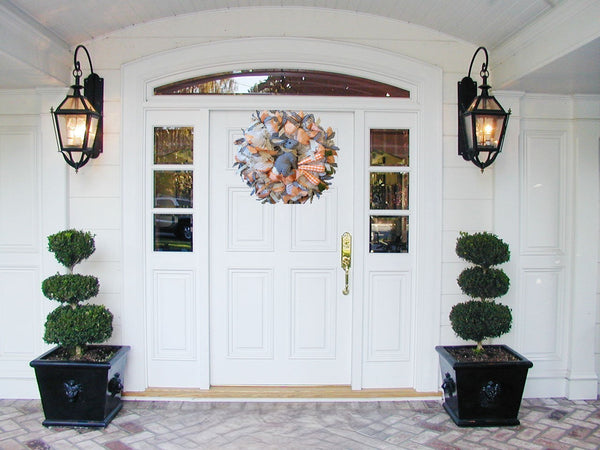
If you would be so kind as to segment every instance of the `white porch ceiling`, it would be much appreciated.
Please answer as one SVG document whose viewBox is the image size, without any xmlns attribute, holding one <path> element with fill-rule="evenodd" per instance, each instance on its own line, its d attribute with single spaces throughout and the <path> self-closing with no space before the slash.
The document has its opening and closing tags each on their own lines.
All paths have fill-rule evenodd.
<svg viewBox="0 0 600 450">
<path fill-rule="evenodd" d="M 72 61 L 72 50 L 78 44 L 130 26 L 168 17 L 208 10 L 258 6 L 292 6 L 329 8 L 383 16 L 424 26 L 477 45 L 483 45 L 493 52 L 495 62 L 498 54 L 502 55 L 504 67 L 498 88 L 562 94 L 600 94 L 600 0 L 300 0 L 51 0 L 3 0 L 0 4 L 0 89 L 8 89 L 64 85 L 69 83 Z M 551 54 L 544 54 L 544 45 L 532 46 L 532 40 L 542 40 L 548 25 L 558 27 L 568 34 L 563 50 Z M 509 70 L 521 48 L 530 49 L 531 70 L 514 73 Z"/>
</svg>

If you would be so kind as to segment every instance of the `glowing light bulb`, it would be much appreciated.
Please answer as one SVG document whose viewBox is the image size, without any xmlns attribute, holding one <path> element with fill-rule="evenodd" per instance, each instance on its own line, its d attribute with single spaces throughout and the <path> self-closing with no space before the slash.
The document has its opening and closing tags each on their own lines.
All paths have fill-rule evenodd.
<svg viewBox="0 0 600 450">
<path fill-rule="evenodd" d="M 86 130 L 86 121 L 84 116 L 73 115 L 67 118 L 67 143 L 66 143 L 68 147 L 80 147 L 82 146 Z"/>
</svg>

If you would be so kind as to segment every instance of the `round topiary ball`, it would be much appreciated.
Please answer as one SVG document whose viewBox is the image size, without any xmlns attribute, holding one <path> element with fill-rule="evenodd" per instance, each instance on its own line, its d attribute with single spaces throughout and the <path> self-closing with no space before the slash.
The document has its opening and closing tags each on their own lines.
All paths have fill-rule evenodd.
<svg viewBox="0 0 600 450">
<path fill-rule="evenodd" d="M 483 299 L 490 299 L 499 297 L 504 295 L 508 292 L 510 284 L 509 278 L 502 269 L 488 268 L 484 268 L 480 266 L 475 266 L 465 269 L 461 272 L 457 280 L 462 292 L 471 297 Z"/>
<path fill-rule="evenodd" d="M 493 266 L 507 262 L 510 258 L 509 246 L 503 241 L 495 235 L 487 232 L 476 233 L 472 234 L 461 232 L 456 244 L 456 254 L 461 258 L 471 263 L 485 267 Z"/>
<path fill-rule="evenodd" d="M 86 259 L 94 253 L 95 249 L 94 235 L 88 232 L 72 229 L 64 230 L 52 235 L 48 236 L 48 247 L 49 251 L 53 252 L 58 262 L 71 270 L 78 263 Z"/>
<path fill-rule="evenodd" d="M 510 331 L 512 323 L 512 316 L 510 308 L 508 306 L 491 301 L 470 300 L 465 302 L 454 305 L 449 316 L 452 327 L 456 334 L 461 338 L 465 340 L 472 340 L 480 342 L 488 338 L 498 337 Z"/>
<path fill-rule="evenodd" d="M 45 297 L 52 300 L 56 300 L 62 303 L 76 304 L 81 301 L 85 301 L 98 295 L 99 289 L 99 284 L 98 280 L 95 276 L 76 274 L 57 274 L 45 279 L 42 283 L 42 291 Z"/>
<path fill-rule="evenodd" d="M 100 343 L 105 341 L 111 337 L 113 329 L 112 327 L 113 315 L 107 308 L 102 305 L 79 305 L 74 308 L 68 304 L 57 308 L 48 314 L 45 326 L 46 330 L 43 339 L 47 344 L 57 344 L 65 347 L 69 349 L 73 349 L 78 346 L 84 346 L 89 343 Z"/>
</svg>

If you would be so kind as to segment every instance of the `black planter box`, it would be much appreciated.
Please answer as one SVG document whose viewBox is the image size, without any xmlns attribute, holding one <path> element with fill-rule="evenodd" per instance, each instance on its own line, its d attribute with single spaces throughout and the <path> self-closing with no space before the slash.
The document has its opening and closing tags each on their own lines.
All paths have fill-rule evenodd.
<svg viewBox="0 0 600 450">
<path fill-rule="evenodd" d="M 533 366 L 532 362 L 508 347 L 503 345 L 486 347 L 501 347 L 517 357 L 520 361 L 500 362 L 458 362 L 446 349 L 451 347 L 437 346 L 443 383 L 442 387 L 444 391 L 444 408 L 458 426 L 510 426 L 519 425 L 518 414 L 528 370 Z"/>
<path fill-rule="evenodd" d="M 56 347 L 30 362 L 30 366 L 34 368 L 39 389 L 43 408 L 46 419 L 41 423 L 45 426 L 104 427 L 113 419 L 122 407 L 121 393 L 123 386 L 123 378 L 127 354 L 130 346 L 114 346 L 118 351 L 109 361 L 104 363 L 73 361 L 59 361 L 44 359 L 58 349 Z"/>
</svg>

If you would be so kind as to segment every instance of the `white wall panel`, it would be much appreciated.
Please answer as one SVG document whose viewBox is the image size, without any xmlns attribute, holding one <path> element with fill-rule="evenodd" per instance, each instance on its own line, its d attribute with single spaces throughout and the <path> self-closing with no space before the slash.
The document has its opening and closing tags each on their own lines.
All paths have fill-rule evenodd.
<svg viewBox="0 0 600 450">
<path fill-rule="evenodd" d="M 0 221 L 0 252 L 5 251 L 32 252 L 36 251 L 39 234 L 39 188 L 39 181 L 36 140 L 36 135 L 33 128 L 21 128 L 7 129 L 0 126 L 0 210 L 6 215 L 6 219 Z"/>
<path fill-rule="evenodd" d="M 562 267 L 555 270 L 526 269 L 522 272 L 522 297 L 524 304 L 520 313 L 522 322 L 528 325 L 522 329 L 522 346 L 520 350 L 529 357 L 540 360 L 548 360 L 559 359 L 561 354 L 562 323 L 559 319 L 562 315 L 562 281 Z"/>
<path fill-rule="evenodd" d="M 564 208 L 564 170 L 564 155 L 566 143 L 566 133 L 562 131 L 525 131 L 523 146 L 521 203 L 522 207 L 522 253 L 555 253 L 564 250 L 563 230 L 565 213 Z"/>
<path fill-rule="evenodd" d="M 39 337 L 36 321 L 31 319 L 38 317 L 40 305 L 39 284 L 39 277 L 38 270 L 34 268 L 18 268 L 13 269 L 0 269 L 0 285 L 1 289 L 0 302 L 0 350 L 0 357 L 12 359 L 22 357 L 29 358 L 36 350 Z"/>
<path fill-rule="evenodd" d="M 153 332 L 152 355 L 154 359 L 163 359 L 192 360 L 196 358 L 195 338 L 196 334 L 195 322 L 194 279 L 192 271 L 161 271 L 154 271 L 153 320 Z"/>
<path fill-rule="evenodd" d="M 371 272 L 369 278 L 369 292 L 366 329 L 367 337 L 367 361 L 405 361 L 409 359 L 411 329 L 410 310 L 410 272 Z"/>
<path fill-rule="evenodd" d="M 231 251 L 273 251 L 274 246 L 273 241 L 274 232 L 273 208 L 269 207 L 265 207 L 257 201 L 255 196 L 250 196 L 247 187 L 230 187 L 228 190 L 228 205 L 229 209 L 228 220 L 228 232 L 227 249 Z"/>
<path fill-rule="evenodd" d="M 87 230 L 104 229 L 120 229 L 121 221 L 121 203 L 120 198 L 116 197 L 112 198 L 90 197 L 73 197 L 70 201 L 70 226 L 77 228 L 82 228 Z"/>
<path fill-rule="evenodd" d="M 291 238 L 291 251 L 335 251 L 337 242 L 336 229 L 337 231 L 337 192 L 336 188 L 332 186 L 326 193 L 312 203 L 294 206 L 291 213 L 292 217 Z"/>
<path fill-rule="evenodd" d="M 290 354 L 291 358 L 320 358 L 335 357 L 336 331 L 336 308 L 335 281 L 336 269 L 305 270 L 291 269 L 291 296 L 290 339 L 291 345 Z"/>
<path fill-rule="evenodd" d="M 69 180 L 72 198 L 79 197 L 119 197 L 121 190 L 121 179 L 120 168 L 117 166 L 100 164 L 104 156 L 103 152 L 97 160 L 92 159 L 86 166 L 87 170 L 82 169 L 79 173 L 72 170 L 69 173 Z"/>
<path fill-rule="evenodd" d="M 272 270 L 230 269 L 228 279 L 229 292 L 228 299 L 228 318 L 227 322 L 228 330 L 228 357 L 235 358 L 273 358 L 273 352 L 273 275 Z"/>
<path fill-rule="evenodd" d="M 493 229 L 493 200 L 473 199 L 466 198 L 464 199 L 444 199 L 443 223 L 445 231 L 454 230 L 458 231 L 473 230 L 488 230 Z"/>
</svg>

